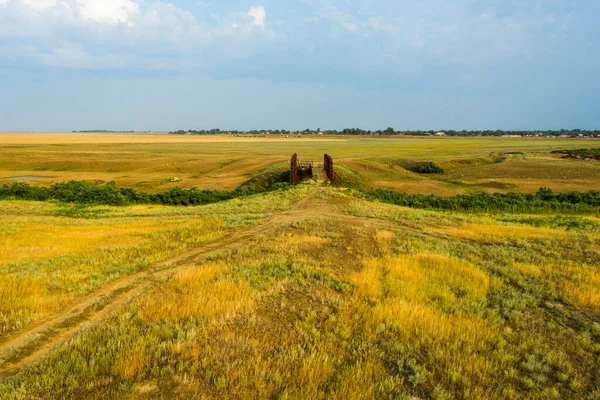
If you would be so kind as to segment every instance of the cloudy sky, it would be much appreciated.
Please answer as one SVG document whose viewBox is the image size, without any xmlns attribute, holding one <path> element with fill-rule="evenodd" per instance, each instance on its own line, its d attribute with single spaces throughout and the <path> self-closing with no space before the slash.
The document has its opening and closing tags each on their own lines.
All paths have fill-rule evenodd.
<svg viewBox="0 0 600 400">
<path fill-rule="evenodd" d="M 0 130 L 37 130 L 46 131 L 92 129 L 170 130 L 218 127 L 228 129 L 281 128 L 291 129 L 360 127 L 374 129 L 390 126 L 401 129 L 550 129 L 571 128 L 600 129 L 600 0 L 230 0 L 0 0 Z"/>
</svg>

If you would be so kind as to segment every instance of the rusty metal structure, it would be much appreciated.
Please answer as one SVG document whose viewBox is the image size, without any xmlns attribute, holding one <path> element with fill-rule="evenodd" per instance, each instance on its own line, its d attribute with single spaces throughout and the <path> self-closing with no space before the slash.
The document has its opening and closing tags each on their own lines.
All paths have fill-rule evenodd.
<svg viewBox="0 0 600 400">
<path fill-rule="evenodd" d="M 333 159 L 328 154 L 324 154 L 324 169 L 328 179 L 332 181 L 334 177 L 333 170 L 334 172 L 333 165 Z"/>
<path fill-rule="evenodd" d="M 301 182 L 305 178 L 312 177 L 313 171 L 313 161 L 299 161 L 296 153 L 291 159 L 290 176 L 290 184 L 295 185 Z"/>
<path fill-rule="evenodd" d="M 290 184 L 295 185 L 299 184 L 298 173 L 297 158 L 297 154 L 294 154 L 291 159 L 290 178 Z"/>
<path fill-rule="evenodd" d="M 299 161 L 297 154 L 294 154 L 290 161 L 290 184 L 296 185 L 306 178 L 313 178 L 313 168 L 321 168 L 321 166 L 316 164 L 312 161 Z M 329 180 L 333 180 L 333 159 L 325 153 L 323 166 L 327 177 Z M 321 179 L 321 175 L 320 170 L 316 170 L 317 179 Z"/>
</svg>

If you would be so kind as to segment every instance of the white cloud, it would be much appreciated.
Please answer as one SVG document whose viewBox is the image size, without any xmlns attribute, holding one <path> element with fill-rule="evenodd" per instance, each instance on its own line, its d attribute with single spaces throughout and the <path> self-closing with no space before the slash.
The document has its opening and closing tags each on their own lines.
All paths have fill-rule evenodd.
<svg viewBox="0 0 600 400">
<path fill-rule="evenodd" d="M 42 15 L 45 13 L 49 16 L 59 14 L 65 15 L 64 10 L 75 10 L 76 17 L 83 21 L 93 21 L 98 23 L 107 24 L 127 23 L 133 15 L 139 13 L 140 9 L 139 5 L 135 2 L 131 0 L 0 0 L 5 5 L 11 5 L 15 8 L 19 8 L 30 9 Z M 67 12 L 70 17 L 74 17 L 73 13 Z"/>
<path fill-rule="evenodd" d="M 310 22 L 318 22 L 321 20 L 327 20 L 332 22 L 336 26 L 342 27 L 345 31 L 353 32 L 357 31 L 361 26 L 357 21 L 357 19 L 350 13 L 339 8 L 329 1 L 321 0 L 304 0 L 304 2 L 314 7 L 315 7 L 315 15 L 307 20 Z"/>
<path fill-rule="evenodd" d="M 544 37 L 563 38 L 567 37 L 565 25 L 569 17 L 569 7 L 560 4 L 560 0 L 538 0 L 531 2 L 515 0 L 498 1 L 494 0 L 474 0 L 450 2 L 445 0 L 405 1 L 334 0 L 300 0 L 312 9 L 312 16 L 304 20 L 315 23 L 320 21 L 328 23 L 331 35 L 328 39 L 341 40 L 351 46 L 378 49 L 374 56 L 396 63 L 403 68 L 407 59 L 415 59 L 414 65 L 450 64 L 470 68 L 477 65 L 492 65 L 535 53 Z M 558 14 L 557 7 L 565 12 Z"/>
<path fill-rule="evenodd" d="M 101 23 L 113 24 L 122 23 L 127 23 L 133 15 L 138 14 L 140 10 L 138 4 L 135 3 L 129 0 L 76 0 L 76 2 L 79 7 L 79 14 L 82 20 L 86 21 L 91 20 Z M 51 0 L 43 0 L 46 1 L 53 1 Z"/>
<path fill-rule="evenodd" d="M 247 14 L 255 20 L 252 23 L 253 25 L 263 27 L 265 26 L 266 12 L 264 6 L 252 6 L 248 12 Z"/>
<path fill-rule="evenodd" d="M 165 1 L 150 0 L 0 0 L 0 6 L 4 7 L 0 13 L 0 44 L 13 42 L 17 38 L 31 50 L 0 54 L 0 59 L 30 60 L 50 66 L 74 68 L 168 68 L 193 67 L 206 64 L 206 60 L 215 63 L 221 58 L 233 56 L 237 58 L 250 55 L 266 41 L 274 39 L 274 33 L 267 28 L 267 14 L 264 6 L 253 6 L 246 11 L 222 15 L 203 24 L 190 12 Z"/>
<path fill-rule="evenodd" d="M 111 53 L 93 54 L 85 50 L 80 43 L 62 43 L 51 51 L 47 53 L 36 54 L 36 58 L 44 64 L 48 66 L 84 69 L 109 68 L 117 68 L 126 66 L 131 59 L 131 56 L 125 56 Z"/>
<path fill-rule="evenodd" d="M 28 6 L 37 11 L 44 11 L 57 5 L 57 0 L 22 0 L 24 4 Z M 11 0 L 6 0 L 7 2 Z"/>
</svg>

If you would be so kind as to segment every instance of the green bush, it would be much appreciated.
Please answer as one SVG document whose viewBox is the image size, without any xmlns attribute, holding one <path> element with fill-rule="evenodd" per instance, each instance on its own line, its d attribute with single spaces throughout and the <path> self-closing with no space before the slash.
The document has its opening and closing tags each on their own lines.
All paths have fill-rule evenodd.
<svg viewBox="0 0 600 400">
<path fill-rule="evenodd" d="M 591 149 L 587 149 L 565 150 L 554 151 L 551 153 L 564 154 L 571 157 L 585 159 L 591 159 L 600 160 L 600 148 L 593 148 Z"/>
<path fill-rule="evenodd" d="M 444 169 L 435 163 L 433 162 L 426 162 L 418 165 L 414 168 L 413 172 L 424 174 L 433 174 L 444 173 Z"/>
<path fill-rule="evenodd" d="M 411 194 L 388 190 L 379 189 L 361 193 L 365 198 L 402 206 L 417 208 L 458 211 L 495 212 L 509 212 L 513 213 L 526 212 L 563 212 L 567 213 L 596 212 L 600 210 L 600 191 L 553 193 L 549 188 L 542 188 L 534 194 L 508 193 L 504 194 L 500 193 L 491 194 L 487 193 L 460 195 L 453 197 L 438 197 L 433 195 Z"/>
<path fill-rule="evenodd" d="M 62 183 L 57 183 L 47 187 L 37 187 L 22 183 L 5 184 L 0 187 L 0 200 L 13 199 L 21 200 L 40 201 L 55 200 L 66 203 L 73 203 L 87 205 L 102 205 L 121 206 L 135 204 L 190 205 L 200 205 L 218 202 L 274 190 L 286 190 L 290 185 L 278 184 L 268 189 L 255 187 L 255 188 L 238 189 L 231 191 L 199 190 L 195 189 L 185 190 L 178 187 L 159 193 L 147 193 L 128 188 L 120 188 L 113 182 L 103 185 L 91 184 L 78 181 L 71 181 Z M 64 211 L 70 213 L 74 211 Z"/>
</svg>

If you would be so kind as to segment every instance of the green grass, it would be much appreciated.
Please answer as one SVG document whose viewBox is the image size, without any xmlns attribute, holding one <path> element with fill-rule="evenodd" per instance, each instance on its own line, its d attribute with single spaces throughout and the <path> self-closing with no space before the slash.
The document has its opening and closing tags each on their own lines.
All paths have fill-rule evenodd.
<svg viewBox="0 0 600 400">
<path fill-rule="evenodd" d="M 181 231 L 186 222 L 205 227 L 210 221 L 230 219 L 231 227 L 221 221 L 221 228 L 244 232 L 250 220 L 253 227 L 268 224 L 259 234 L 205 260 L 192 260 L 103 322 L 86 329 L 13 378 L 0 384 L 0 398 L 321 398 L 552 399 L 596 399 L 600 394 L 600 238 L 597 214 L 572 216 L 499 213 L 483 214 L 413 209 L 359 199 L 343 188 L 312 185 L 199 207 L 94 207 L 82 215 L 55 215 L 62 206 L 46 203 L 0 202 L 2 216 L 13 224 L 1 232 L 17 246 L 20 235 L 36 242 L 43 238 L 28 235 L 27 227 L 51 224 L 65 227 L 65 233 L 85 227 L 91 231 L 116 228 L 121 220 L 142 225 L 153 247 L 188 246 L 196 236 Z M 42 300 L 47 293 L 74 293 L 63 301 L 73 301 L 94 278 L 88 275 L 67 283 L 82 271 L 60 259 L 86 260 L 87 270 L 102 282 L 114 267 L 131 274 L 124 266 L 133 261 L 106 268 L 100 252 L 79 249 L 72 243 L 63 256 L 29 260 L 17 266 L 7 258 L 0 265 L 0 279 L 16 278 L 31 284 L 51 271 L 55 275 L 38 294 Z M 5 305 L 18 319 L 20 305 Z M 207 243 L 201 240 L 190 246 L 202 247 Z M 129 232 L 115 231 L 120 238 Z"/>
</svg>

